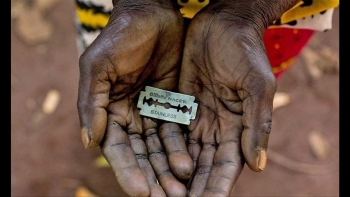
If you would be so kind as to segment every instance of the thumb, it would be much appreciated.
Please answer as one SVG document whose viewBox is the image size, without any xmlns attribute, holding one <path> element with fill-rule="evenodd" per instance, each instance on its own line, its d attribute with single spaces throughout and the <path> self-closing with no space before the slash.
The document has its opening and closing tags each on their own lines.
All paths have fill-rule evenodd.
<svg viewBox="0 0 350 197">
<path fill-rule="evenodd" d="M 247 164 L 251 170 L 258 172 L 264 170 L 267 162 L 267 152 L 268 142 L 271 130 L 272 118 L 273 102 L 273 98 L 276 90 L 276 86 L 272 85 L 275 84 L 271 82 L 269 86 L 261 87 L 260 85 L 260 91 L 254 91 L 254 93 L 249 95 L 243 102 L 243 124 L 244 128 L 241 139 L 241 143 L 243 154 Z"/>
<path fill-rule="evenodd" d="M 85 148 L 91 148 L 99 145 L 104 135 L 107 123 L 107 113 L 106 108 L 109 102 L 109 94 L 111 85 L 108 80 L 108 76 L 105 69 L 102 68 L 101 63 L 92 63 L 95 61 L 89 61 L 89 56 L 83 54 L 79 59 L 80 73 L 78 93 L 78 99 L 77 104 L 80 123 L 81 129 L 82 140 Z"/>
<path fill-rule="evenodd" d="M 243 154 L 247 164 L 251 170 L 258 172 L 264 170 L 267 162 L 267 150 L 269 135 L 268 133 L 263 132 L 256 130 L 251 129 L 247 129 L 243 131 L 241 142 L 242 140 L 242 148 Z"/>
</svg>

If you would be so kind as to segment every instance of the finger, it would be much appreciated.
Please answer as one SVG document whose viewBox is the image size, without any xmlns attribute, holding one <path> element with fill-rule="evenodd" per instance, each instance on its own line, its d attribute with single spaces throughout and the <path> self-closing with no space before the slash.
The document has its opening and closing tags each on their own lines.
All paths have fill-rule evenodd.
<svg viewBox="0 0 350 197">
<path fill-rule="evenodd" d="M 190 139 L 188 145 L 188 152 L 193 162 L 193 167 L 195 170 L 198 160 L 201 150 L 201 146 L 197 140 L 194 140 Z"/>
<path fill-rule="evenodd" d="M 195 171 L 195 172 L 190 188 L 190 196 L 201 196 L 205 188 L 213 163 L 214 157 L 216 150 L 216 148 L 214 144 L 205 143 L 200 153 Z"/>
<path fill-rule="evenodd" d="M 159 129 L 159 136 L 164 145 L 169 162 L 170 167 L 175 176 L 180 179 L 185 180 L 189 179 L 193 171 L 193 163 L 191 158 L 187 151 L 185 140 L 181 129 L 179 125 L 175 123 L 164 123 Z"/>
<path fill-rule="evenodd" d="M 88 57 L 99 58 L 96 54 L 92 55 L 93 52 L 90 50 L 86 50 L 79 59 L 80 73 L 78 95 L 78 112 L 80 121 L 82 140 L 85 148 L 91 148 L 97 146 L 101 141 L 104 135 L 107 123 L 107 113 L 105 109 L 109 103 L 109 99 L 108 95 L 110 88 L 110 84 L 108 81 L 107 73 L 103 70 L 108 70 L 97 65 L 102 62 L 96 63 Z"/>
<path fill-rule="evenodd" d="M 149 156 L 149 160 L 159 181 L 167 196 L 186 196 L 186 187 L 174 177 L 171 171 L 167 160 L 166 155 L 163 150 L 161 143 L 157 135 L 156 127 L 157 127 L 156 123 L 151 120 L 147 118 L 144 118 L 144 126 L 146 138 L 146 144 L 148 151 Z"/>
<path fill-rule="evenodd" d="M 155 196 L 158 197 L 164 196 L 165 197 L 166 195 L 163 189 L 157 182 L 156 176 L 148 159 L 148 155 L 145 143 L 144 142 L 139 134 L 133 134 L 129 136 L 129 137 L 131 144 L 131 146 L 135 154 L 138 163 L 141 169 L 145 174 L 149 185 L 151 190 L 151 196 Z"/>
<path fill-rule="evenodd" d="M 229 196 L 231 191 L 239 176 L 242 171 L 244 164 L 244 160 L 242 157 L 240 150 L 240 145 L 239 140 L 233 140 L 233 138 L 224 138 L 228 141 L 221 142 L 216 152 L 212 168 L 204 191 L 203 196 Z M 229 135 L 234 135 L 232 131 Z"/>
<path fill-rule="evenodd" d="M 273 103 L 273 98 L 276 90 L 275 79 L 274 77 L 270 77 L 271 80 L 265 84 L 261 85 L 257 85 L 254 87 L 261 90 L 251 90 L 251 94 L 247 98 L 243 100 L 243 109 L 244 113 L 242 118 L 244 127 L 241 140 L 242 144 L 242 148 L 245 159 L 250 169 L 254 171 L 261 171 L 265 168 L 267 160 L 267 150 L 269 137 L 271 130 L 272 115 Z M 264 81 L 268 81 L 268 77 L 266 77 Z"/>
<path fill-rule="evenodd" d="M 150 190 L 147 179 L 142 171 L 138 165 L 138 163 L 132 148 L 131 147 L 129 137 L 119 124 L 113 122 L 108 125 L 104 141 L 102 141 L 101 146 L 102 153 L 106 159 L 109 163 L 115 173 L 117 180 L 124 192 L 130 196 L 150 196 Z"/>
<path fill-rule="evenodd" d="M 189 139 L 188 144 L 188 152 L 192 159 L 193 163 L 193 168 L 196 169 L 197 164 L 199 156 L 201 150 L 201 146 L 198 142 L 197 140 Z M 190 188 L 191 184 L 192 184 L 193 178 L 194 173 L 192 173 L 192 175 L 188 181 L 186 185 L 187 188 Z"/>
</svg>

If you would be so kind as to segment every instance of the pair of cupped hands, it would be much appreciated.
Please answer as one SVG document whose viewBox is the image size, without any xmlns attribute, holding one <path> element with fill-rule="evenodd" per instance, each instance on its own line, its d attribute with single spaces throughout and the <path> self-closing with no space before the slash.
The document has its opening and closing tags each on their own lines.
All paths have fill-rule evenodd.
<svg viewBox="0 0 350 197">
<path fill-rule="evenodd" d="M 78 107 L 83 143 L 86 148 L 100 146 L 102 153 L 111 166 L 122 189 L 130 196 L 228 196 L 246 163 L 252 171 L 262 171 L 266 166 L 268 141 L 271 128 L 273 101 L 277 84 L 264 48 L 263 35 L 266 28 L 286 11 L 296 4 L 299 0 L 218 0 L 210 3 L 196 14 L 191 21 L 189 26 L 185 28 L 183 16 L 170 0 L 159 1 L 153 0 L 138 0 L 132 1 L 121 0 L 113 2 L 114 7 L 108 23 L 96 39 L 79 58 L 80 77 L 79 82 Z M 162 89 L 195 96 L 198 107 L 196 118 L 187 126 L 141 116 L 137 107 L 138 96 L 146 85 Z"/>
</svg>

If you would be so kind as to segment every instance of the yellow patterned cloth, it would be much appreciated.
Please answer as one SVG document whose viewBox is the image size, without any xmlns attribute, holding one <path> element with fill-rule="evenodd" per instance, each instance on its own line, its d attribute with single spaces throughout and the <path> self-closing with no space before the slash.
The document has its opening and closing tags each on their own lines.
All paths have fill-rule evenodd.
<svg viewBox="0 0 350 197">
<path fill-rule="evenodd" d="M 313 15 L 321 13 L 329 9 L 331 9 L 339 6 L 339 0 L 303 0 L 305 1 L 301 1 L 295 6 L 291 9 L 284 13 L 281 18 L 281 23 L 283 24 L 299 19 L 309 17 Z"/>
<path fill-rule="evenodd" d="M 322 12 L 329 9 L 337 7 L 339 4 L 339 0 L 303 0 L 305 1 L 301 1 L 291 9 L 282 15 L 281 19 L 282 23 L 287 23 L 291 21 L 311 16 L 312 15 Z M 196 13 L 210 2 L 209 0 L 200 1 L 196 0 L 189 0 L 189 1 L 185 3 L 180 0 L 177 0 L 178 5 L 181 7 L 180 10 L 184 17 L 188 18 L 192 18 Z"/>
</svg>

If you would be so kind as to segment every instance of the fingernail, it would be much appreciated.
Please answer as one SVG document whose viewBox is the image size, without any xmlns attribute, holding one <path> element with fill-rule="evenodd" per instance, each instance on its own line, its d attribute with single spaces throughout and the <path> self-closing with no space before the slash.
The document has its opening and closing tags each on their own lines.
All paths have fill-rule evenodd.
<svg viewBox="0 0 350 197">
<path fill-rule="evenodd" d="M 264 170 L 266 166 L 267 159 L 267 155 L 266 150 L 262 149 L 260 151 L 260 155 L 258 163 L 258 167 L 260 170 Z"/>
<path fill-rule="evenodd" d="M 91 140 L 89 133 L 89 130 L 86 128 L 82 128 L 81 132 L 82 136 L 82 140 L 85 148 L 88 148 Z"/>
</svg>

